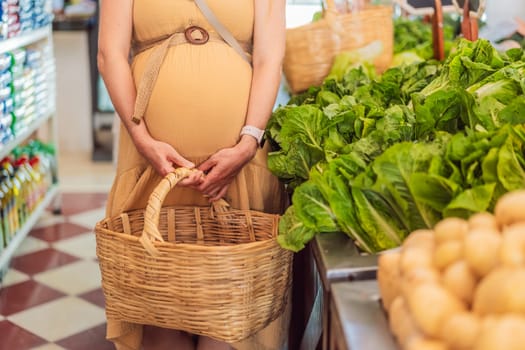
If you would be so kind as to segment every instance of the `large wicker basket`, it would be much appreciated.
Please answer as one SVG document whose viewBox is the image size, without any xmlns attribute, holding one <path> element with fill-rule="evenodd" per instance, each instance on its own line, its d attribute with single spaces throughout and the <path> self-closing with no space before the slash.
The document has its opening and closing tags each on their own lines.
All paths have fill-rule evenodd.
<svg viewBox="0 0 525 350">
<path fill-rule="evenodd" d="M 383 5 L 369 5 L 358 11 L 346 13 L 339 13 L 333 0 L 326 0 L 326 9 L 323 13 L 323 18 L 315 22 L 286 30 L 286 48 L 283 69 L 287 82 L 292 93 L 299 93 L 313 86 L 319 86 L 330 71 L 334 57 L 340 52 L 354 50 L 363 47 L 376 41 L 380 41 L 382 45 L 382 53 L 375 59 L 374 64 L 378 72 L 384 71 L 391 63 L 393 55 L 393 30 L 392 7 Z"/>
<path fill-rule="evenodd" d="M 276 241 L 278 216 L 249 210 L 236 210 L 219 206 L 214 208 L 204 207 L 161 207 L 165 197 L 178 181 L 188 175 L 191 170 L 180 168 L 162 180 L 150 197 L 146 209 L 130 211 L 119 216 L 105 219 L 96 225 L 97 253 L 100 265 L 108 318 L 135 323 L 182 330 L 230 342 L 242 340 L 262 329 L 281 314 L 285 306 L 291 283 L 291 265 L 292 253 L 279 247 Z"/>
</svg>

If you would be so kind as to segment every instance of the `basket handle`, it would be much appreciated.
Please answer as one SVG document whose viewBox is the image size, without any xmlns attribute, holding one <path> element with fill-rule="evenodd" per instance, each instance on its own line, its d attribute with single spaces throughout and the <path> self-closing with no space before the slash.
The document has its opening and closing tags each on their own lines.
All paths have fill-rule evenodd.
<svg viewBox="0 0 525 350">
<path fill-rule="evenodd" d="M 168 193 L 183 179 L 191 175 L 195 170 L 182 167 L 170 173 L 163 178 L 151 194 L 148 200 L 144 215 L 144 227 L 139 241 L 149 254 L 153 256 L 158 256 L 159 254 L 157 248 L 153 245 L 153 241 L 158 240 L 156 241 L 164 242 L 163 238 L 158 229 L 160 213 L 162 205 Z"/>
</svg>

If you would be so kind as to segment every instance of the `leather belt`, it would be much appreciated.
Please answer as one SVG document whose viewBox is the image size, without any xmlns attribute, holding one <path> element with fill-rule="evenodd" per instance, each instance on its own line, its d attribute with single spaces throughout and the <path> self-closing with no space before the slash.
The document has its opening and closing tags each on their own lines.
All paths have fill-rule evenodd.
<svg viewBox="0 0 525 350">
<path fill-rule="evenodd" d="M 139 124 L 145 112 L 155 83 L 161 66 L 166 55 L 169 47 L 183 44 L 202 45 L 208 42 L 220 42 L 227 44 L 217 32 L 207 32 L 204 28 L 197 26 L 190 26 L 182 32 L 178 32 L 150 41 L 133 43 L 133 56 L 150 49 L 154 50 L 151 54 L 146 64 L 146 68 L 137 89 L 137 93 L 132 121 L 137 124 Z M 251 51 L 251 45 L 248 43 L 241 43 L 242 48 L 247 53 Z"/>
</svg>

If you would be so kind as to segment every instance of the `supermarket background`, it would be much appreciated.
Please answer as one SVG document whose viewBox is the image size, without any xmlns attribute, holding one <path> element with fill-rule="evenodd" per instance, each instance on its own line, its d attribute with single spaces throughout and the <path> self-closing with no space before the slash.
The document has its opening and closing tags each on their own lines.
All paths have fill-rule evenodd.
<svg viewBox="0 0 525 350">
<path fill-rule="evenodd" d="M 105 339 L 104 301 L 95 251 L 94 223 L 103 218 L 106 199 L 114 175 L 118 136 L 115 132 L 117 118 L 96 67 L 98 3 L 94 1 L 2 0 L 0 20 L 0 201 L 1 205 L 0 246 L 0 350 L 113 349 Z M 348 296 L 378 295 L 377 285 L 369 276 L 374 276 L 378 257 L 361 254 L 346 235 L 330 233 L 315 238 L 297 257 L 296 266 L 301 270 L 294 291 L 294 303 L 305 307 L 293 316 L 292 333 L 298 337 L 290 342 L 290 349 L 347 349 L 345 323 L 358 325 L 354 314 L 340 314 L 347 306 L 373 308 L 361 327 L 386 326 L 384 319 L 378 320 L 379 304 L 376 300 L 360 300 L 361 304 Z M 292 28 L 311 22 L 314 14 L 321 9 L 320 0 L 287 0 L 287 27 Z M 171 349 L 174 345 L 151 330 L 145 340 L 148 349 Z M 501 31 L 507 24 L 485 28 L 481 32 L 489 39 L 502 37 Z M 394 344 L 392 336 L 375 331 L 374 335 L 364 332 L 373 341 Z M 276 108 L 287 103 L 289 96 L 283 83 L 276 102 Z M 361 284 L 331 283 L 335 280 L 347 281 L 354 278 L 367 280 Z M 332 97 L 325 94 L 321 103 L 327 103 Z M 523 4 L 515 2 L 516 10 L 523 10 Z M 504 16 L 492 7 L 495 16 Z M 402 11 L 397 7 L 394 12 L 397 17 Z M 355 259 L 348 267 L 348 258 Z"/>
</svg>

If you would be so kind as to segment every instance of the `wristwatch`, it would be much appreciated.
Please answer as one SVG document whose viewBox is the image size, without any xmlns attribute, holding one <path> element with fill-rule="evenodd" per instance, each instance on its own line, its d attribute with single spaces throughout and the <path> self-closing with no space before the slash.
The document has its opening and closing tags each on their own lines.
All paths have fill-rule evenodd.
<svg viewBox="0 0 525 350">
<path fill-rule="evenodd" d="M 253 137 L 257 140 L 257 142 L 260 146 L 265 131 L 254 126 L 249 125 L 245 125 L 241 130 L 240 135 L 249 135 Z"/>
</svg>

